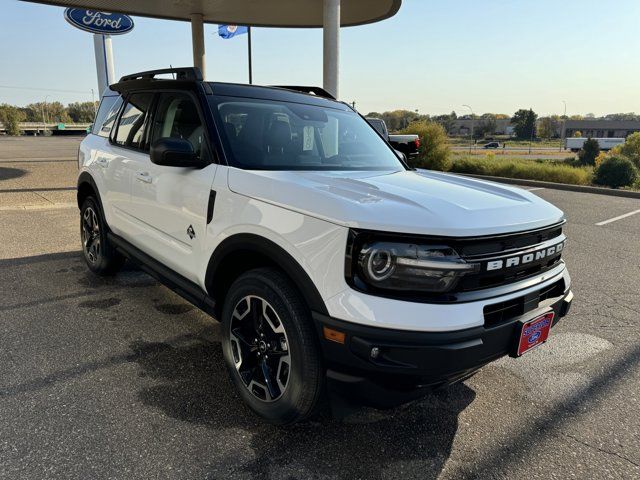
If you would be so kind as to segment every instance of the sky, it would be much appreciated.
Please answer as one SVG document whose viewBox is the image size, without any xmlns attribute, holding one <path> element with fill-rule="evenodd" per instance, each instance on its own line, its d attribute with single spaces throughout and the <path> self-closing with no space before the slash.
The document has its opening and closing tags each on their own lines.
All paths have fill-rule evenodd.
<svg viewBox="0 0 640 480">
<path fill-rule="evenodd" d="M 428 114 L 469 113 L 462 105 L 470 105 L 475 113 L 512 113 L 521 108 L 532 108 L 541 115 L 562 114 L 565 100 L 568 114 L 640 112 L 639 80 L 640 76 L 640 0 L 404 0 L 397 15 L 379 23 L 341 29 L 340 45 L 340 100 L 354 102 L 361 113 L 405 108 Z M 64 21 L 62 8 L 11 0 L 0 1 L 0 102 L 21 105 L 43 100 L 69 102 L 91 100 L 91 89 L 97 90 L 92 34 L 76 29 Z M 269 85 L 287 84 L 322 85 L 322 29 L 292 29 L 254 28 L 252 37 L 254 83 Z M 134 17 L 135 29 L 127 34 L 113 37 L 116 77 L 143 70 L 192 65 L 190 24 L 183 22 Z M 248 79 L 246 34 L 226 41 L 217 36 L 217 24 L 204 26 L 208 80 L 246 83 Z"/>
</svg>

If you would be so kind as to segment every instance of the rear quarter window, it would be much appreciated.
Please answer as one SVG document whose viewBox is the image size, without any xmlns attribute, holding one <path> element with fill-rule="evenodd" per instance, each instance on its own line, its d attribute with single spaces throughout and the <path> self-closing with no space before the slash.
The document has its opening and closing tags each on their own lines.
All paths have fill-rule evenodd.
<svg viewBox="0 0 640 480">
<path fill-rule="evenodd" d="M 92 133 L 103 137 L 108 138 L 112 129 L 113 129 L 118 112 L 123 102 L 121 96 L 105 96 L 102 100 L 96 116 L 92 131 Z"/>
</svg>

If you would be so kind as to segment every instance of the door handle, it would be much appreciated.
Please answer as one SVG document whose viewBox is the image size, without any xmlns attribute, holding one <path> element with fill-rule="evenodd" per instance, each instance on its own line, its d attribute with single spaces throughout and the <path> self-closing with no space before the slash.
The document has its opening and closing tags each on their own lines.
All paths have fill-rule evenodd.
<svg viewBox="0 0 640 480">
<path fill-rule="evenodd" d="M 146 183 L 152 183 L 152 178 L 149 174 L 148 172 L 137 172 L 136 175 L 136 179 L 139 181 Z"/>
</svg>

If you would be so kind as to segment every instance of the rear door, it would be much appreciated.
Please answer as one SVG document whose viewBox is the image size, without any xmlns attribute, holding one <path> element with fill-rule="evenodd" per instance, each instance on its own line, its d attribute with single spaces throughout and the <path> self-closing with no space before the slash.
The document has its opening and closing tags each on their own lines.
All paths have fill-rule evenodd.
<svg viewBox="0 0 640 480">
<path fill-rule="evenodd" d="M 195 272 L 199 270 L 204 249 L 207 221 L 207 214 L 212 185 L 217 167 L 208 140 L 202 113 L 196 96 L 186 91 L 160 92 L 155 101 L 154 112 L 148 130 L 148 145 L 162 138 L 181 138 L 190 141 L 197 155 L 208 161 L 207 166 L 201 169 L 155 165 L 147 154 L 132 161 L 133 175 L 130 212 L 135 221 L 135 233 L 131 242 L 159 261 L 192 281 L 198 281 Z"/>
<path fill-rule="evenodd" d="M 114 232 L 130 241 L 136 230 L 132 215 L 131 200 L 131 192 L 136 163 L 149 159 L 148 146 L 145 140 L 145 132 L 148 127 L 149 115 L 155 94 L 148 92 L 137 92 L 129 94 L 126 98 L 115 126 L 110 133 L 109 142 L 109 153 L 110 157 L 109 168 L 110 175 L 107 187 L 108 194 L 111 198 L 110 203 L 112 211 Z"/>
</svg>

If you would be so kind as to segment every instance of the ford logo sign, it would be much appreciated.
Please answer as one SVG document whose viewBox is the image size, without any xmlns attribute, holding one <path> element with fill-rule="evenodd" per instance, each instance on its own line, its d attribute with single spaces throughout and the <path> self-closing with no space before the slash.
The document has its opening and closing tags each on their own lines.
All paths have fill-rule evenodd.
<svg viewBox="0 0 640 480">
<path fill-rule="evenodd" d="M 64 13 L 66 21 L 77 28 L 91 33 L 115 35 L 127 33 L 133 29 L 134 25 L 132 18 L 127 15 L 115 13 L 104 12 L 74 8 L 67 8 Z"/>
<path fill-rule="evenodd" d="M 531 344 L 537 341 L 540 337 L 542 333 L 540 330 L 539 330 L 534 333 L 528 338 L 528 343 Z"/>
</svg>

